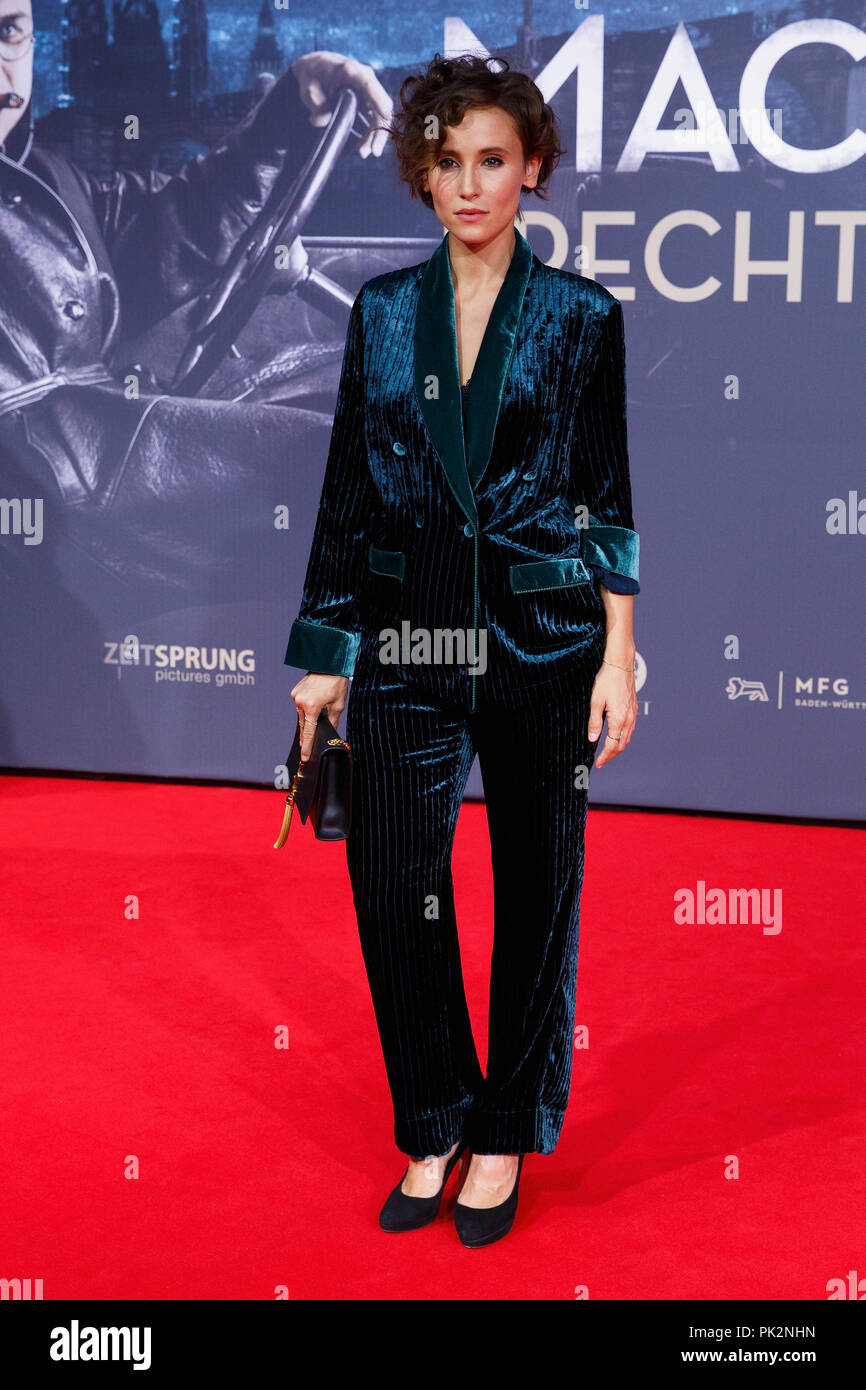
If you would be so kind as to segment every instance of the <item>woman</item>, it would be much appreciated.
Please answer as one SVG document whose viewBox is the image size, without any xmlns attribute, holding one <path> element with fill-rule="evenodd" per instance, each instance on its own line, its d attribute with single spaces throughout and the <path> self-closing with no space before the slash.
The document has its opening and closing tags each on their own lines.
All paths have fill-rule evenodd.
<svg viewBox="0 0 866 1390">
<path fill-rule="evenodd" d="M 394 1108 L 396 1142 L 409 1164 L 379 1215 L 382 1229 L 405 1232 L 435 1219 L 448 1175 L 465 1155 L 454 1220 L 464 1245 L 479 1246 L 505 1236 L 513 1221 L 524 1154 L 554 1151 L 570 1089 L 587 778 L 605 716 L 609 727 L 596 766 L 623 752 L 636 722 L 632 596 L 638 589 L 638 538 L 633 529 L 627 454 L 622 310 L 612 294 L 587 278 L 542 264 L 513 224 L 523 189 L 542 193 L 561 152 L 554 115 L 529 77 L 471 56 L 443 62 L 438 54 L 424 74 L 404 81 L 393 131 L 401 176 L 435 213 L 448 233 L 429 261 L 366 281 L 352 308 L 331 444 L 302 603 L 284 659 L 308 672 L 293 688 L 307 760 L 320 710 L 336 725 L 354 681 L 346 731 L 355 759 L 354 817 L 347 856 L 360 937 Z M 486 1078 L 479 1067 L 463 987 L 449 863 L 458 812 L 474 753 L 479 754 L 491 843 L 495 912 Z"/>
</svg>

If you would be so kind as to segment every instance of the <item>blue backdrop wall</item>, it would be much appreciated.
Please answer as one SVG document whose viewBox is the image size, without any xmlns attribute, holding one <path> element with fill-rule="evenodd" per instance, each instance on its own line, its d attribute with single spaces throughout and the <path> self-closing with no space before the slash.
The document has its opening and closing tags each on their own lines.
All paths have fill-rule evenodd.
<svg viewBox="0 0 866 1390">
<path fill-rule="evenodd" d="M 33 142 L 22 119 L 0 160 L 0 238 L 3 254 L 0 342 L 0 642 L 0 765 L 272 782 L 294 730 L 289 690 L 299 674 L 282 665 L 289 625 L 298 605 L 326 455 L 349 306 L 361 283 L 385 270 L 427 259 L 441 237 L 440 223 L 397 182 L 393 150 L 362 160 L 363 112 L 346 138 L 322 150 L 291 64 L 321 49 L 366 63 L 389 96 L 436 52 L 494 52 L 532 75 L 558 114 L 567 148 L 546 203 L 527 197 L 521 228 L 542 260 L 596 277 L 622 299 L 626 323 L 629 437 L 642 592 L 636 600 L 640 721 L 628 753 L 592 778 L 591 798 L 609 803 L 835 818 L 862 818 L 866 733 L 866 656 L 862 630 L 866 505 L 863 307 L 866 282 L 866 37 L 860 3 L 744 8 L 638 3 L 580 9 L 565 1 L 429 4 L 418 14 L 394 0 L 371 0 L 361 11 L 326 0 L 293 0 L 290 6 L 125 3 L 113 13 L 77 1 L 37 5 Z M 297 191 L 301 173 L 311 182 L 309 205 L 265 283 L 248 283 L 236 320 L 208 329 L 214 286 L 266 199 Z M 482 795 L 476 766 L 467 792 Z"/>
</svg>

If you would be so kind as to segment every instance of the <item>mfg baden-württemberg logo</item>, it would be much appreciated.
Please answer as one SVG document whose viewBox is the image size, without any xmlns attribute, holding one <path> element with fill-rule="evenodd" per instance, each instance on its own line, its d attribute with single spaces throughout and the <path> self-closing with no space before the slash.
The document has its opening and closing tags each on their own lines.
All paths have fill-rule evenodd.
<svg viewBox="0 0 866 1390">
<path fill-rule="evenodd" d="M 866 701 L 851 698 L 849 682 L 846 677 L 816 676 L 805 677 L 796 674 L 793 678 L 793 695 L 788 696 L 796 707 L 807 708 L 831 708 L 845 710 L 866 710 Z M 728 677 L 725 689 L 729 701 L 741 699 L 749 703 L 769 704 L 772 694 L 777 708 L 782 708 L 785 695 L 785 673 L 779 670 L 776 682 L 769 684 L 762 680 L 735 676 Z"/>
<path fill-rule="evenodd" d="M 253 648 L 243 648 L 173 643 L 147 642 L 134 635 L 128 635 L 120 641 L 103 641 L 103 664 L 116 667 L 118 678 L 125 669 L 150 671 L 155 682 L 185 683 L 198 685 L 235 686 L 255 686 L 255 653 Z"/>
</svg>

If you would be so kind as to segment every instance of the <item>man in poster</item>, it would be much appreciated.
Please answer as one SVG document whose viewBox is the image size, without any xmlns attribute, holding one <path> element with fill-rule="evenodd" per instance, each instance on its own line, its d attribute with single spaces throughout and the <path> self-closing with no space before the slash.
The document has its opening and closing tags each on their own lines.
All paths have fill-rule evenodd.
<svg viewBox="0 0 866 1390">
<path fill-rule="evenodd" d="M 264 203 L 286 161 L 300 168 L 318 135 L 308 117 L 324 122 L 331 97 L 344 86 L 354 89 L 361 111 L 372 124 L 391 113 L 391 102 L 370 67 L 333 52 L 308 53 L 278 77 L 262 100 L 207 154 L 191 160 L 177 173 L 118 171 L 109 180 L 98 179 L 34 142 L 32 95 L 34 34 L 31 0 L 0 0 L 0 254 L 4 270 L 0 298 L 0 450 L 7 497 L 16 483 L 23 496 L 45 496 L 79 554 L 120 585 L 149 586 L 180 601 L 213 595 L 221 573 L 243 571 L 207 525 L 196 525 L 193 517 L 261 495 L 269 476 L 282 497 L 287 465 L 286 442 L 316 450 L 319 432 L 325 445 L 331 420 L 313 411 L 269 404 L 266 392 L 247 402 L 173 396 L 126 358 L 129 342 L 205 292 Z M 386 133 L 369 130 L 358 153 L 381 155 Z"/>
</svg>

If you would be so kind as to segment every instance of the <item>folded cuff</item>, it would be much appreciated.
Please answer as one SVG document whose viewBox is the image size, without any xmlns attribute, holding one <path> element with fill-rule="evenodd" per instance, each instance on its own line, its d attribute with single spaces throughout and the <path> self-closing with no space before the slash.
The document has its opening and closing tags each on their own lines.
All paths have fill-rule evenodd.
<svg viewBox="0 0 866 1390">
<path fill-rule="evenodd" d="M 473 1152 L 481 1154 L 516 1154 L 534 1152 L 549 1154 L 555 1150 L 563 1127 L 565 1111 L 544 1106 L 531 1109 L 508 1111 L 487 1110 L 481 1101 L 477 1108 L 470 1113 L 463 1129 L 463 1135 Z"/>
<path fill-rule="evenodd" d="M 296 618 L 291 629 L 284 664 L 303 669 L 316 673 L 338 675 L 349 677 L 353 674 L 360 644 L 360 634 Z"/>
<path fill-rule="evenodd" d="M 624 527 L 592 524 L 583 529 L 582 556 L 584 562 L 639 581 L 639 537 L 636 531 Z"/>
</svg>

